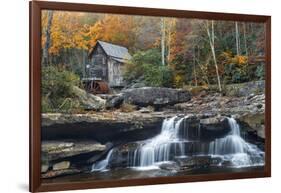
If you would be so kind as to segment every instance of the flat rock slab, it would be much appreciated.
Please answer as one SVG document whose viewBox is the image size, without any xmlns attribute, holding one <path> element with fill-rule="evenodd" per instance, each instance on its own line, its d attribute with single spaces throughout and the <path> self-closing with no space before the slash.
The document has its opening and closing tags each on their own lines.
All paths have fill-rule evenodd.
<svg viewBox="0 0 281 193">
<path fill-rule="evenodd" d="M 103 112 L 84 114 L 61 114 L 57 113 L 53 114 L 42 114 L 42 140 L 62 140 L 66 139 L 89 140 L 95 140 L 104 143 L 118 141 L 122 140 L 125 141 L 144 140 L 157 134 L 161 131 L 161 126 L 163 119 L 169 116 L 174 116 L 174 114 L 165 113 L 161 112 L 143 113 L 136 111 L 128 113 L 116 112 Z"/>
<path fill-rule="evenodd" d="M 47 156 L 48 161 L 69 157 L 86 153 L 95 152 L 101 152 L 105 150 L 107 145 L 103 145 L 94 141 L 42 141 L 42 151 L 43 155 Z"/>
<path fill-rule="evenodd" d="M 117 123 L 127 123 L 139 121 L 140 122 L 149 122 L 170 117 L 175 115 L 175 113 L 164 112 L 160 112 L 142 113 L 137 111 L 128 113 L 126 113 L 115 111 L 110 111 L 108 112 L 98 112 L 86 114 L 73 114 L 51 113 L 46 113 L 42 114 L 41 118 L 42 120 L 42 125 L 43 127 L 47 126 L 51 126 L 57 124 L 67 124 L 83 122 L 92 123 L 100 122 L 104 122 L 112 124 Z"/>
</svg>

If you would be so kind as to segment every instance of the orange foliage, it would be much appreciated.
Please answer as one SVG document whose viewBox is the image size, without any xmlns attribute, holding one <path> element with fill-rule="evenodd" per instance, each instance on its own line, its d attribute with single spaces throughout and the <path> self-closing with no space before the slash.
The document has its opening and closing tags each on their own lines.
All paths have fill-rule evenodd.
<svg viewBox="0 0 281 193">
<path fill-rule="evenodd" d="M 248 63 L 248 57 L 247 56 L 237 55 L 232 59 L 233 63 L 235 63 L 239 65 L 244 65 Z"/>
<path fill-rule="evenodd" d="M 88 42 L 86 38 L 85 37 L 85 33 L 87 26 L 84 26 L 82 22 L 81 21 L 85 14 L 86 13 L 82 13 L 64 12 L 54 11 L 53 19 L 51 29 L 51 46 L 49 50 L 49 53 L 54 54 L 58 54 L 59 50 L 63 48 L 72 48 L 74 47 L 80 49 L 87 49 L 88 47 Z M 47 20 L 46 12 L 44 10 L 42 13 L 42 45 L 44 45 L 46 40 L 44 32 L 46 26 Z M 72 15 L 75 14 L 75 16 Z"/>
<path fill-rule="evenodd" d="M 117 15 L 107 15 L 100 21 L 99 21 L 94 25 L 90 27 L 89 35 L 90 39 L 90 44 L 93 45 L 95 44 L 97 40 L 101 40 L 110 42 L 122 45 L 128 47 L 132 46 L 134 42 L 133 30 L 134 26 L 134 22 L 132 17 L 123 16 Z"/>
<path fill-rule="evenodd" d="M 99 40 L 109 41 L 114 43 L 123 45 L 129 47 L 134 43 L 134 38 L 132 29 L 134 28 L 134 22 L 132 17 L 129 17 L 117 15 L 103 15 L 102 19 L 98 21 L 94 21 L 89 24 L 84 22 L 87 13 L 82 13 L 54 11 L 53 19 L 51 29 L 51 46 L 49 50 L 49 53 L 57 55 L 61 49 L 73 48 L 84 49 L 88 49 L 95 45 L 96 41 Z M 47 23 L 47 12 L 43 10 L 42 15 L 42 45 L 44 45 L 46 40 L 45 33 L 44 33 Z"/>
<path fill-rule="evenodd" d="M 227 64 L 229 63 L 241 65 L 246 65 L 248 62 L 248 57 L 244 55 L 233 55 L 231 52 L 227 51 L 221 54 L 219 58 L 222 64 Z"/>
</svg>

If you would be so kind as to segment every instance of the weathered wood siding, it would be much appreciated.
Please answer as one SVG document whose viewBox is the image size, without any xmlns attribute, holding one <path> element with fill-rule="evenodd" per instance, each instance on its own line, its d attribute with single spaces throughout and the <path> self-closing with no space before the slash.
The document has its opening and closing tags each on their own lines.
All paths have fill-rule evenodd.
<svg viewBox="0 0 281 193">
<path fill-rule="evenodd" d="M 95 49 L 92 56 L 91 61 L 89 72 L 89 77 L 98 78 L 102 79 L 103 80 L 108 80 L 107 65 L 107 57 L 106 55 L 100 46 L 98 45 Z"/>
<path fill-rule="evenodd" d="M 88 70 L 88 77 L 91 78 L 100 79 L 105 81 L 108 82 L 109 86 L 123 86 L 123 79 L 122 68 L 124 64 L 115 60 L 111 57 L 106 54 L 101 46 L 98 44 L 95 48 L 91 57 L 91 60 L 90 67 Z"/>
<path fill-rule="evenodd" d="M 108 82 L 110 86 L 122 86 L 123 84 L 122 68 L 123 64 L 114 60 L 110 58 L 108 60 Z"/>
</svg>

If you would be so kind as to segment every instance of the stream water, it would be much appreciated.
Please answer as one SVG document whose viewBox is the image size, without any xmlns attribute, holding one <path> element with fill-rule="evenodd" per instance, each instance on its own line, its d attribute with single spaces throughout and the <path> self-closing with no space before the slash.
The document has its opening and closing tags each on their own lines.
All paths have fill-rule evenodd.
<svg viewBox="0 0 281 193">
<path fill-rule="evenodd" d="M 201 129 L 199 124 L 197 128 L 191 131 L 189 125 L 183 121 L 189 117 L 179 117 L 175 116 L 175 117 L 165 119 L 162 124 L 161 133 L 153 138 L 139 142 L 135 142 L 138 144 L 136 148 L 128 151 L 126 156 L 122 155 L 123 163 L 122 168 L 128 168 L 138 170 L 161 170 L 161 165 L 171 162 L 176 163 L 181 162 L 194 163 L 200 166 L 201 163 L 206 165 L 206 161 L 202 162 L 202 158 L 208 160 L 208 166 L 211 165 L 217 168 L 241 168 L 258 167 L 264 165 L 264 152 L 262 151 L 255 145 L 245 141 L 241 136 L 240 127 L 234 118 L 227 118 L 229 128 L 229 132 L 224 136 L 207 142 L 201 140 Z M 118 150 L 114 148 L 110 150 L 105 159 L 93 164 L 92 168 L 92 172 L 102 172 L 111 170 L 111 162 L 118 158 L 114 157 L 114 151 Z M 199 170 L 197 166 L 195 170 Z"/>
</svg>

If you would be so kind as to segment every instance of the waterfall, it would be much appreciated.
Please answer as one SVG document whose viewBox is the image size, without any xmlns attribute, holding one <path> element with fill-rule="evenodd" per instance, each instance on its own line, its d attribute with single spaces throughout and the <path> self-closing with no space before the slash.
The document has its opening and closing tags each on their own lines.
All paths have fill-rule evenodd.
<svg viewBox="0 0 281 193">
<path fill-rule="evenodd" d="M 92 172 L 97 171 L 102 171 L 106 170 L 110 159 L 113 152 L 113 149 L 111 149 L 108 153 L 105 159 L 96 163 L 92 165 L 92 170 L 91 170 Z"/>
<path fill-rule="evenodd" d="M 235 119 L 231 118 L 226 118 L 228 119 L 228 123 L 230 127 L 230 133 L 226 136 L 223 138 L 219 138 L 214 141 L 210 143 L 209 152 L 212 155 L 222 155 L 227 154 L 246 153 L 246 148 L 245 150 L 246 144 L 246 142 L 241 138 L 240 133 L 240 128 Z"/>
<path fill-rule="evenodd" d="M 147 141 L 139 148 L 134 151 L 134 161 L 132 165 L 134 167 L 139 167 L 137 166 L 143 167 L 150 166 L 160 162 L 164 162 L 169 161 L 175 157 L 185 156 L 185 142 L 188 141 L 183 139 L 182 140 L 183 136 L 188 136 L 188 127 L 184 127 L 183 135 L 180 134 L 180 127 L 184 119 L 188 118 L 186 117 L 179 118 L 176 116 L 169 119 L 165 119 L 163 122 L 161 132 L 159 135 Z"/>
<path fill-rule="evenodd" d="M 201 130 L 200 122 L 197 126 L 190 127 L 190 120 L 187 116 L 183 117 L 174 116 L 174 117 L 163 120 L 162 126 L 160 134 L 150 139 L 136 143 L 138 144 L 137 148 L 128 151 L 127 158 L 127 167 L 131 167 L 141 169 L 156 167 L 163 162 L 174 161 L 177 159 L 188 158 L 192 158 L 198 156 L 208 156 L 212 158 L 220 158 L 225 162 L 229 163 L 233 167 L 243 167 L 257 165 L 264 165 L 264 153 L 256 145 L 248 143 L 241 137 L 239 125 L 234 118 L 227 118 L 230 131 L 224 137 L 218 138 L 210 142 L 202 141 L 200 140 Z M 92 165 L 92 171 L 102 171 L 106 170 L 112 154 L 113 150 L 110 150 L 105 159 Z"/>
<path fill-rule="evenodd" d="M 156 165 L 162 162 L 172 161 L 176 158 L 188 157 L 189 156 L 186 152 L 187 148 L 191 149 L 192 156 L 201 155 L 208 155 L 212 157 L 221 157 L 225 161 L 230 161 L 233 167 L 239 167 L 262 164 L 264 163 L 263 152 L 256 147 L 255 145 L 248 143 L 241 137 L 239 125 L 234 118 L 227 118 L 230 131 L 225 137 L 218 138 L 206 145 L 207 147 L 207 151 L 204 150 L 204 143 L 200 141 L 200 123 L 197 128 L 191 128 L 197 130 L 192 132 L 198 134 L 199 142 L 191 139 L 190 126 L 183 121 L 189 117 L 178 118 L 176 115 L 175 117 L 170 118 L 163 121 L 161 133 L 157 136 L 147 141 L 134 151 L 132 167 L 144 167 Z M 180 126 L 184 123 L 183 127 Z"/>
<path fill-rule="evenodd" d="M 264 153 L 260 150 L 254 145 L 247 142 L 241 137 L 239 124 L 238 124 L 234 118 L 228 118 L 228 122 L 230 127 L 230 131 L 229 134 L 222 138 L 215 139 L 214 141 L 210 143 L 209 148 L 209 154 L 213 156 L 216 155 L 221 156 L 225 160 L 231 161 L 232 165 L 236 167 L 240 167 L 254 165 L 259 165 L 264 163 L 263 154 Z"/>
<path fill-rule="evenodd" d="M 239 125 L 234 118 L 227 118 L 228 120 L 229 125 L 231 130 L 230 134 L 238 136 L 240 136 L 240 127 Z"/>
</svg>

